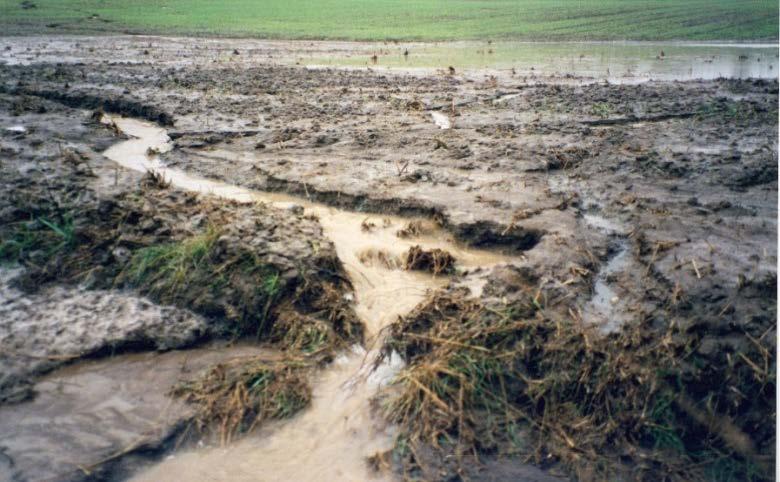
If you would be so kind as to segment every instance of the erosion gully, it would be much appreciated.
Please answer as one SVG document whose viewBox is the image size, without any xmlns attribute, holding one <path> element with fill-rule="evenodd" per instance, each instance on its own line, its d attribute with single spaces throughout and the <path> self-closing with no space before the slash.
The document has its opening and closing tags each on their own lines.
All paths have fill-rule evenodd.
<svg viewBox="0 0 780 482">
<path fill-rule="evenodd" d="M 178 452 L 134 477 L 134 481 L 180 480 L 197 481 L 232 480 L 388 480 L 390 475 L 370 471 L 365 458 L 391 447 L 393 430 L 373 416 L 372 399 L 380 387 L 388 383 L 402 364 L 397 357 L 392 357 L 374 370 L 372 363 L 381 339 L 382 329 L 414 308 L 430 291 L 447 283 L 448 277 L 396 269 L 388 260 L 397 259 L 413 245 L 447 250 L 454 255 L 461 269 L 489 267 L 512 259 L 499 253 L 469 249 L 453 242 L 449 235 L 429 220 L 417 219 L 424 227 L 424 234 L 411 240 L 400 239 L 395 233 L 413 219 L 386 215 L 373 215 L 342 210 L 283 194 L 260 192 L 193 176 L 181 170 L 166 168 L 154 152 L 164 152 L 172 147 L 165 130 L 149 123 L 129 118 L 113 117 L 107 119 L 132 138 L 114 145 L 105 152 L 105 156 L 126 168 L 139 171 L 155 170 L 177 188 L 247 203 L 266 203 L 279 208 L 299 209 L 318 218 L 327 237 L 332 241 L 354 287 L 354 308 L 366 327 L 366 347 L 356 346 L 341 355 L 328 367 L 319 372 L 313 384 L 313 402 L 307 410 L 290 420 L 272 423 L 242 440 L 226 447 L 206 447 Z"/>
</svg>

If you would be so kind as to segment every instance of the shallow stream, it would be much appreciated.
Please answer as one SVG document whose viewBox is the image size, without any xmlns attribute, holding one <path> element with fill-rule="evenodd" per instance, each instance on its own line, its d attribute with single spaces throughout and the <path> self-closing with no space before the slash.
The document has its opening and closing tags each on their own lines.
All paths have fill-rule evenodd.
<svg viewBox="0 0 780 482">
<path fill-rule="evenodd" d="M 305 480 L 381 480 L 385 475 L 370 472 L 365 458 L 392 447 L 392 428 L 378 424 L 370 402 L 379 387 L 388 382 L 400 367 L 400 361 L 392 358 L 374 372 L 368 369 L 381 338 L 381 330 L 422 301 L 430 291 L 447 283 L 448 277 L 398 269 L 394 262 L 411 246 L 420 245 L 426 249 L 441 248 L 456 256 L 458 268 L 467 269 L 493 266 L 511 259 L 498 253 L 468 249 L 452 241 L 449 235 L 429 220 L 350 212 L 281 194 L 260 192 L 192 176 L 182 171 L 165 167 L 155 153 L 170 149 L 170 140 L 163 129 L 148 123 L 126 118 L 111 118 L 117 127 L 132 138 L 107 149 L 105 155 L 124 167 L 139 171 L 154 170 L 178 188 L 244 202 L 260 202 L 287 209 L 304 209 L 304 213 L 317 216 L 325 234 L 333 243 L 354 287 L 354 308 L 367 327 L 367 349 L 357 346 L 339 356 L 333 364 L 319 373 L 313 384 L 313 401 L 311 406 L 293 419 L 271 424 L 229 447 L 210 447 L 177 453 L 132 480 L 139 481 L 180 480 L 196 481 Z M 399 238 L 396 232 L 415 220 L 422 228 L 422 234 L 409 239 Z"/>
</svg>

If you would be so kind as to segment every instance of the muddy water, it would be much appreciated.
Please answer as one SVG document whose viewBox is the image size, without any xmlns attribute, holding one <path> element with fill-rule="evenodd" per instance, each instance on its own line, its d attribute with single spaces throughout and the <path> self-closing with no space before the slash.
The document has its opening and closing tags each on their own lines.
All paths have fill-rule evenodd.
<svg viewBox="0 0 780 482">
<path fill-rule="evenodd" d="M 454 243 L 447 234 L 427 220 L 419 219 L 424 233 L 412 239 L 401 239 L 395 234 L 413 219 L 400 217 L 349 212 L 281 194 L 264 193 L 192 176 L 182 171 L 165 167 L 154 153 L 170 149 L 170 142 L 164 130 L 150 124 L 131 119 L 113 118 L 119 129 L 134 138 L 111 147 L 104 155 L 125 167 L 140 171 L 157 170 L 176 187 L 244 202 L 261 202 L 284 208 L 302 207 L 306 213 L 317 216 L 327 237 L 332 240 L 354 286 L 355 309 L 367 327 L 369 352 L 358 346 L 340 356 L 332 365 L 316 377 L 312 406 L 294 419 L 266 427 L 257 434 L 228 447 L 216 447 L 177 454 L 134 479 L 138 481 L 174 480 L 229 480 L 233 481 L 270 480 L 383 480 L 389 475 L 371 473 L 364 458 L 392 447 L 392 427 L 378 427 L 369 402 L 380 386 L 390 380 L 400 365 L 394 358 L 374 372 L 367 369 L 383 328 L 423 300 L 430 290 L 448 283 L 448 278 L 398 269 L 395 263 L 378 262 L 377 259 L 396 260 L 412 245 L 444 249 L 456 256 L 458 268 L 486 267 L 511 260 L 500 254 L 468 249 Z"/>
<path fill-rule="evenodd" d="M 151 352 L 118 356 L 106 359 L 83 362 L 60 370 L 41 379 L 36 385 L 36 397 L 28 403 L 0 406 L 0 428 L 5 452 L 13 457 L 13 467 L 5 473 L 0 459 L 0 480 L 60 481 L 67 480 L 98 467 L 100 459 L 106 463 L 114 457 L 151 441 L 164 440 L 167 436 L 176 432 L 176 424 L 190 416 L 190 409 L 182 403 L 167 396 L 170 387 L 182 379 L 190 377 L 211 365 L 243 357 L 276 357 L 276 353 L 266 348 L 245 345 L 231 346 L 214 346 L 161 353 Z M 12 475 L 17 471 L 25 476 L 20 479 Z"/>
<path fill-rule="evenodd" d="M 322 65 L 359 66 L 414 69 L 423 68 L 447 69 L 451 65 L 458 71 L 476 69 L 513 69 L 519 75 L 563 76 L 569 74 L 578 77 L 589 77 L 619 81 L 712 79 L 719 78 L 778 78 L 778 44 L 743 44 L 676 42 L 536 42 L 502 41 L 498 42 L 454 42 L 384 45 L 368 46 L 361 44 L 351 50 L 335 51 L 330 55 L 311 59 L 311 63 Z M 377 54 L 376 64 L 370 58 Z"/>
</svg>

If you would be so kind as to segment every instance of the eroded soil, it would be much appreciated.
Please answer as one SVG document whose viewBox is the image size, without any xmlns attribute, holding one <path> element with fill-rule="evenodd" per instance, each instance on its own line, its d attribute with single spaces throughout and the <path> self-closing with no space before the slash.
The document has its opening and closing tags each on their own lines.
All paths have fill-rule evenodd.
<svg viewBox="0 0 780 482">
<path fill-rule="evenodd" d="M 123 50 L 115 56 L 58 40 L 59 60 L 20 39 L 3 40 L 32 64 L 0 66 L 0 147 L 3 190 L 0 211 L 3 228 L 67 208 L 79 233 L 97 225 L 99 234 L 84 236 L 84 257 L 54 256 L 32 250 L 2 309 L 14 314 L 2 320 L 0 339 L 17 382 L 6 397 L 19 399 L 38 374 L 79 357 L 109 355 L 115 345 L 134 350 L 178 348 L 226 333 L 225 327 L 247 319 L 236 308 L 242 286 L 217 298 L 168 294 L 127 281 L 122 269 L 136 250 L 204 233 L 211 222 L 227 230 L 221 253 L 257 253 L 284 283 L 280 303 L 305 317 L 322 318 L 323 303 L 341 300 L 332 308 L 327 334 L 345 345 L 363 337 L 349 302 L 350 285 L 341 263 L 380 263 L 390 272 L 399 269 L 382 254 L 362 252 L 347 260 L 317 219 L 295 206 L 250 205 L 189 194 L 177 187 L 139 186 L 140 174 L 119 168 L 101 153 L 124 137 L 91 115 L 97 110 L 156 122 L 173 138 L 173 149 L 158 156 L 161 166 L 242 189 L 283 194 L 365 215 L 366 231 L 385 229 L 390 237 L 403 226 L 382 227 L 382 214 L 417 217 L 431 223 L 452 245 L 501 253 L 491 264 L 455 264 L 448 280 L 490 306 L 507 306 L 522 297 L 531 298 L 543 313 L 561 313 L 610 333 L 636 322 L 665 332 L 670 326 L 703 360 L 721 364 L 721 353 L 740 353 L 745 332 L 775 349 L 777 234 L 777 81 L 723 80 L 616 85 L 556 78 L 529 81 L 509 73 L 381 72 L 266 65 L 256 55 L 249 62 L 220 42 L 119 41 Z M 73 326 L 50 335 L 58 290 L 70 290 L 64 297 L 146 296 L 167 306 L 147 308 L 139 329 L 116 314 L 123 304 L 112 301 L 99 329 L 86 338 Z M 311 279 L 338 294 L 301 307 L 293 302 Z M 755 449 L 765 457 L 771 441 L 749 425 L 741 429 L 759 434 Z M 85 314 L 74 308 L 69 316 L 89 325 L 100 311 Z M 374 317 L 394 309 L 392 299 L 378 304 Z M 413 229 L 397 238 L 411 244 L 422 234 Z M 7 439 L 4 453 L 12 460 L 21 452 Z M 767 414 L 753 413 L 746 424 L 756 424 Z M 372 335 L 391 319 L 369 328 Z M 132 297 L 132 307 L 150 302 Z M 519 473 L 504 467 L 490 473 Z M 117 222 L 132 213 L 133 223 Z M 179 319 L 183 330 L 169 325 Z"/>
</svg>

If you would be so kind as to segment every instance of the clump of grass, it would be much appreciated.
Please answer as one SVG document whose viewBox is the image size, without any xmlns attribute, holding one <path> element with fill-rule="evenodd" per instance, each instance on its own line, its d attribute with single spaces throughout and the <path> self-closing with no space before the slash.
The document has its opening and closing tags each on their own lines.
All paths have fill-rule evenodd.
<svg viewBox="0 0 780 482">
<path fill-rule="evenodd" d="M 738 480 L 763 480 L 768 477 L 774 444 L 774 433 L 754 430 L 755 417 L 773 412 L 775 383 L 774 358 L 770 337 L 747 344 L 745 353 L 724 355 L 723 362 L 696 360 L 688 341 L 671 327 L 660 333 L 638 323 L 627 327 L 618 335 L 603 337 L 575 319 L 549 318 L 533 300 L 498 309 L 464 297 L 465 293 L 454 290 L 438 294 L 392 326 L 384 352 L 397 351 L 408 364 L 400 374 L 385 406 L 390 419 L 401 426 L 399 441 L 404 450 L 396 452 L 405 466 L 424 470 L 425 460 L 418 457 L 421 445 L 442 454 L 441 460 L 457 461 L 449 475 L 462 472 L 465 461 L 484 454 L 521 454 L 541 465 L 558 462 L 580 480 L 608 480 L 628 474 L 628 478 L 640 480 L 700 480 L 712 467 L 727 464 Z M 529 437 L 518 437 L 517 433 L 530 433 Z"/>
<path fill-rule="evenodd" d="M 270 312 L 282 289 L 279 274 L 260 259 L 256 253 L 234 246 L 229 249 L 219 249 L 220 230 L 212 226 L 203 233 L 171 243 L 143 248 L 136 251 L 124 271 L 117 279 L 121 282 L 127 282 L 159 301 L 189 308 L 206 315 L 226 319 L 231 323 L 229 330 L 236 336 L 252 335 L 258 337 L 268 333 Z"/>
<path fill-rule="evenodd" d="M 170 180 L 165 179 L 164 174 L 158 171 L 149 169 L 145 173 L 140 182 L 141 187 L 144 189 L 165 189 L 170 188 L 171 184 Z M 153 154 L 156 155 L 157 151 Z"/>
<path fill-rule="evenodd" d="M 606 118 L 610 116 L 612 112 L 612 108 L 609 104 L 605 103 L 596 103 L 591 106 L 591 113 L 601 118 Z"/>
<path fill-rule="evenodd" d="M 16 223 L 0 233 L 0 261 L 10 264 L 22 264 L 27 261 L 36 253 L 36 262 L 44 262 L 60 253 L 72 249 L 76 244 L 76 233 L 73 219 L 70 213 L 60 216 L 59 222 L 42 217 L 37 218 L 32 221 Z"/>
<path fill-rule="evenodd" d="M 329 356 L 337 349 L 362 341 L 364 327 L 353 311 L 340 286 L 341 281 L 331 280 L 323 282 L 314 282 L 310 280 L 304 280 L 291 296 L 275 310 L 275 318 L 270 338 L 288 349 L 301 351 L 305 353 Z"/>
<path fill-rule="evenodd" d="M 27 254 L 40 245 L 39 240 L 40 237 L 38 232 L 30 228 L 30 223 L 21 223 L 14 227 L 8 233 L 4 233 L 0 239 L 0 258 L 4 263 L 17 264 L 21 262 Z"/>
<path fill-rule="evenodd" d="M 388 269 L 396 269 L 401 265 L 401 261 L 397 257 L 382 249 L 368 248 L 358 253 L 358 258 L 361 263 L 367 266 L 371 266 L 376 265 L 384 267 Z"/>
<path fill-rule="evenodd" d="M 240 359 L 213 367 L 202 377 L 181 383 L 172 390 L 172 395 L 196 406 L 195 422 L 201 431 L 216 430 L 223 444 L 229 443 L 236 435 L 250 431 L 265 420 L 289 418 L 311 402 L 311 390 L 306 379 L 306 369 L 312 366 L 312 360 L 291 358 L 280 360 L 268 360 L 257 358 L 252 360 Z"/>
<path fill-rule="evenodd" d="M 397 231 L 396 234 L 399 238 L 410 238 L 419 236 L 425 232 L 425 226 L 421 220 L 414 220 L 407 223 L 404 228 Z"/>
<path fill-rule="evenodd" d="M 329 325 L 322 320 L 305 315 L 293 310 L 283 310 L 278 316 L 274 324 L 272 338 L 287 349 L 297 350 L 306 353 L 316 353 L 339 345 L 341 340 Z"/>
<path fill-rule="evenodd" d="M 205 233 L 177 242 L 143 248 L 137 251 L 131 260 L 128 275 L 133 284 L 147 286 L 150 293 L 155 294 L 163 298 L 175 298 L 181 294 L 183 289 L 190 287 L 193 283 L 204 275 L 204 270 L 209 268 L 214 245 L 219 235 L 219 231 L 212 227 Z"/>
</svg>

